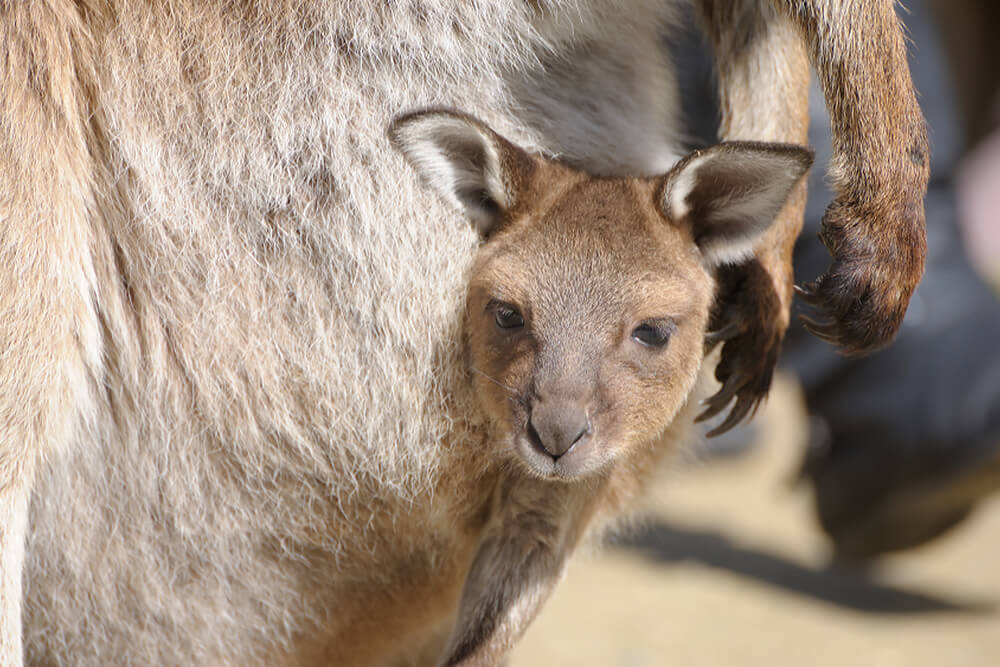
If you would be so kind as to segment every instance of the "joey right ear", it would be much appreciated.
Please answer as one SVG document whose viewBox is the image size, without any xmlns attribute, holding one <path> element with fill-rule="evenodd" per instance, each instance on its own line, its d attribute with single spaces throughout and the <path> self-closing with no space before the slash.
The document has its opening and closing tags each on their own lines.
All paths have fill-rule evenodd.
<svg viewBox="0 0 1000 667">
<path fill-rule="evenodd" d="M 436 109 L 409 113 L 394 119 L 389 128 L 389 137 L 426 184 L 467 215 L 474 228 L 484 238 L 488 237 L 518 203 L 522 192 L 534 169 L 534 160 L 524 151 L 499 135 L 477 119 L 453 110 Z"/>
</svg>

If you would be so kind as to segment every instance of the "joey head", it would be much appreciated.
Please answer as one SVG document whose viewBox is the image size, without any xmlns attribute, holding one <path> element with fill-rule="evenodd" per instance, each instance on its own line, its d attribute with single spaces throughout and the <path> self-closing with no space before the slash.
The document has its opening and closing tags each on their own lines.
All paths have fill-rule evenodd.
<svg viewBox="0 0 1000 667">
<path fill-rule="evenodd" d="M 467 361 L 479 403 L 495 427 L 498 456 L 516 459 L 532 476 L 568 480 L 596 474 L 656 440 L 691 395 L 703 358 L 704 341 L 715 291 L 714 268 L 748 258 L 755 240 L 770 226 L 792 188 L 812 163 L 812 152 L 794 145 L 735 142 L 721 144 L 687 155 L 665 175 L 652 178 L 599 178 L 524 151 L 473 118 L 450 110 L 430 110 L 401 116 L 391 125 L 390 136 L 427 185 L 465 212 L 483 241 L 470 273 L 464 324 Z"/>
</svg>

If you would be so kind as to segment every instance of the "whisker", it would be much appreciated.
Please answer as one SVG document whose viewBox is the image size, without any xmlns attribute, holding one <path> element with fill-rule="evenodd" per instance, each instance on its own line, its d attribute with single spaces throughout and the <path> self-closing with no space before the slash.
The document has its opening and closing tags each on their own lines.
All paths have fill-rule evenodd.
<svg viewBox="0 0 1000 667">
<path fill-rule="evenodd" d="M 474 366 L 470 366 L 472 371 L 481 375 L 488 380 L 492 382 L 514 396 L 518 396 L 515 389 L 503 383 L 484 372 Z"/>
</svg>

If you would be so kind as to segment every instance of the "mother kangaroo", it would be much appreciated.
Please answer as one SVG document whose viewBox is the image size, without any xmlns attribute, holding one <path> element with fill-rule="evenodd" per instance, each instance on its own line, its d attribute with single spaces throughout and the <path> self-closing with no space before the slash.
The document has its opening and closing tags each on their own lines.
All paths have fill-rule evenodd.
<svg viewBox="0 0 1000 667">
<path fill-rule="evenodd" d="M 439 573 L 469 567 L 477 540 L 455 527 L 484 525 L 481 480 L 485 416 L 467 393 L 460 332 L 465 281 L 478 237 L 439 197 L 423 189 L 386 136 L 392 117 L 419 106 L 457 106 L 519 145 L 598 175 L 649 176 L 666 172 L 679 156 L 675 82 L 665 52 L 679 3 L 668 0 L 407 0 L 310 0 L 48 0 L 0 5 L 0 664 L 435 664 L 462 590 L 441 589 Z M 927 178 L 927 141 L 906 68 L 904 45 L 891 0 L 697 0 L 698 10 L 718 59 L 723 138 L 804 142 L 808 65 L 815 63 L 833 117 L 836 154 L 831 173 L 839 194 L 828 213 L 823 235 L 834 257 L 830 272 L 803 290 L 828 317 L 816 330 L 849 352 L 863 353 L 891 339 L 921 271 L 924 252 L 922 198 Z M 726 335 L 710 414 L 732 406 L 723 428 L 745 417 L 765 393 L 788 316 L 792 282 L 789 258 L 805 196 L 800 184 L 748 263 L 725 269 L 714 326 Z"/>
</svg>

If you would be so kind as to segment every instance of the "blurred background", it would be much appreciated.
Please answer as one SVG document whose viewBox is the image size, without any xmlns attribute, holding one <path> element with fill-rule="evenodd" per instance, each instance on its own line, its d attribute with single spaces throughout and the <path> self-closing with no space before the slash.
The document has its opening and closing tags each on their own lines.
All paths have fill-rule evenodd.
<svg viewBox="0 0 1000 667">
<path fill-rule="evenodd" d="M 790 376 L 778 377 L 767 406 L 756 418 L 758 442 L 737 457 L 699 459 L 697 453 L 684 454 L 662 476 L 642 510 L 644 519 L 632 533 L 596 554 L 581 554 L 511 657 L 511 667 L 560 666 L 643 667 L 677 666 L 682 667 L 988 667 L 1000 664 L 1000 498 L 984 500 L 969 519 L 946 535 L 923 546 L 890 555 L 864 567 L 834 564 L 829 538 L 818 528 L 811 488 L 798 477 L 808 426 L 801 394 Z"/>
<path fill-rule="evenodd" d="M 1000 4 L 990 0 L 910 0 L 898 11 L 909 33 L 911 70 L 930 129 L 933 173 L 926 203 L 929 251 L 927 270 L 894 346 L 868 359 L 850 362 L 793 326 L 769 402 L 752 424 L 679 453 L 659 477 L 636 522 L 597 553 L 581 555 L 512 656 L 510 665 L 652 666 L 667 665 L 834 665 L 987 667 L 1000 664 L 1000 368 Z M 670 42 L 677 55 L 692 146 L 714 142 L 718 118 L 710 56 L 696 31 Z M 796 282 L 811 280 L 827 268 L 828 256 L 815 236 L 828 201 L 822 165 L 829 159 L 829 131 L 821 94 L 813 85 L 811 143 L 818 150 L 805 226 L 796 254 Z"/>
</svg>

